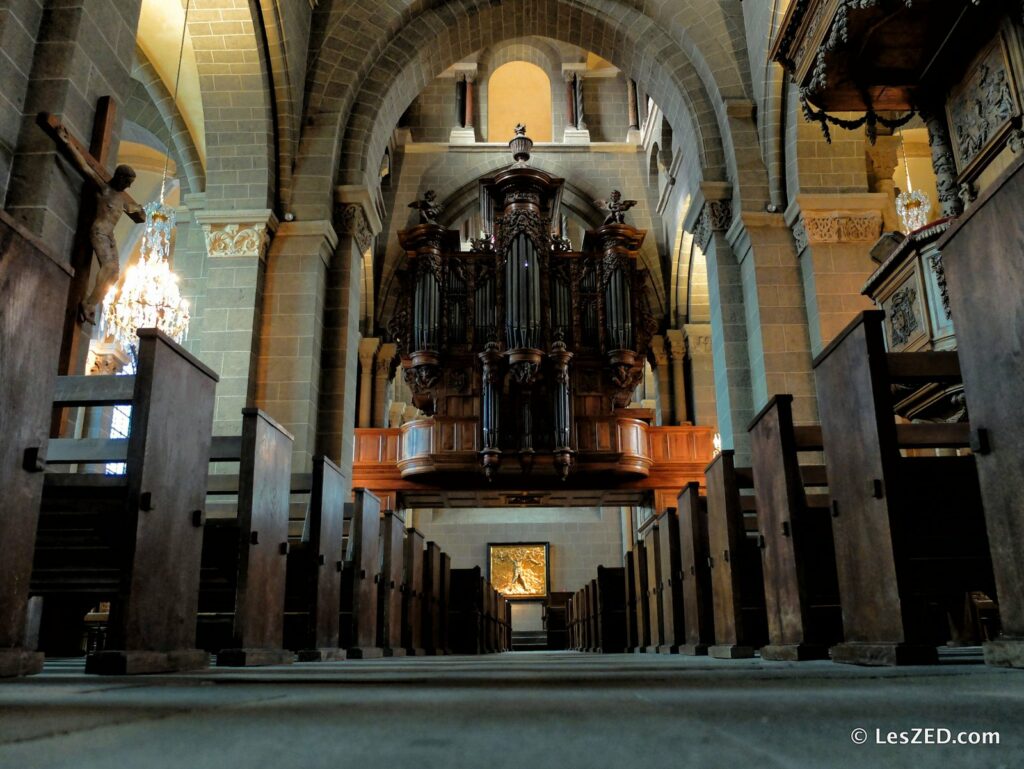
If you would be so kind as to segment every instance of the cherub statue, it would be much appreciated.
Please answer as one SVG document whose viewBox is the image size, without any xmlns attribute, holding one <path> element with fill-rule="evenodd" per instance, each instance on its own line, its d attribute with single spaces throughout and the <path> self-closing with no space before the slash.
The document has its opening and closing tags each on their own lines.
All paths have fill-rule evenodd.
<svg viewBox="0 0 1024 769">
<path fill-rule="evenodd" d="M 608 212 L 603 222 L 604 225 L 613 224 L 624 224 L 624 220 L 625 212 L 635 206 L 638 201 L 634 200 L 623 200 L 620 191 L 612 190 L 609 200 L 595 200 L 594 204 L 602 210 Z"/>
<path fill-rule="evenodd" d="M 143 214 L 143 209 L 128 195 L 127 190 L 135 180 L 136 174 L 130 166 L 122 164 L 117 166 L 109 182 L 103 179 L 83 157 L 70 137 L 65 127 L 61 125 L 57 131 L 81 173 L 96 186 L 96 215 L 89 232 L 90 243 L 100 264 L 100 269 L 91 292 L 79 304 L 78 317 L 80 322 L 94 324 L 96 320 L 96 308 L 119 276 L 119 256 L 113 230 L 123 214 Z"/>
<path fill-rule="evenodd" d="M 423 200 L 418 200 L 409 204 L 409 207 L 419 211 L 419 224 L 438 224 L 437 219 L 443 210 L 443 206 L 436 202 L 436 194 L 434 190 L 426 190 Z"/>
</svg>

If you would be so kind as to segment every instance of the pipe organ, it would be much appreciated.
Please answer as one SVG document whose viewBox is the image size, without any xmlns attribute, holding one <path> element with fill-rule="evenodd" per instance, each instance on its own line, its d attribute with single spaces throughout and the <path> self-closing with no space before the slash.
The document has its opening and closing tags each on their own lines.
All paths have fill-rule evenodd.
<svg viewBox="0 0 1024 769">
<path fill-rule="evenodd" d="M 400 274 L 399 304 L 389 328 L 401 352 L 401 371 L 424 418 L 405 424 L 398 464 L 404 477 L 479 469 L 488 477 L 526 473 L 567 478 L 571 473 L 612 472 L 621 478 L 646 474 L 651 464 L 648 431 L 651 414 L 641 409 L 625 409 L 641 379 L 648 343 L 658 327 L 647 301 L 647 274 L 636 262 L 646 233 L 624 223 L 622 214 L 609 216 L 610 223 L 588 232 L 577 250 L 561 234 L 563 180 L 529 164 L 531 142 L 521 125 L 510 143 L 514 164 L 479 182 L 480 213 L 487 232 L 462 251 L 459 233 L 439 225 L 431 203 L 413 204 L 421 210 L 421 223 L 398 234 L 407 259 Z"/>
</svg>

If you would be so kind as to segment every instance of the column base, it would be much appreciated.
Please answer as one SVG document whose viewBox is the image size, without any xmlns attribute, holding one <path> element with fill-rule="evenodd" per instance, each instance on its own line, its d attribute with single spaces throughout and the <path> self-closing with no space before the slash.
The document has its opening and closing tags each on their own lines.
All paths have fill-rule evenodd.
<svg viewBox="0 0 1024 769">
<path fill-rule="evenodd" d="M 243 648 L 221 650 L 217 655 L 217 667 L 246 667 L 280 665 L 289 665 L 295 661 L 295 654 L 289 650 L 254 648 Z"/>
<path fill-rule="evenodd" d="M 937 664 L 938 660 L 937 648 L 935 646 L 913 645 L 902 643 L 885 643 L 847 642 L 831 647 L 830 654 L 832 662 L 870 666 L 888 666 Z"/>
<path fill-rule="evenodd" d="M 424 656 L 427 654 L 423 648 L 411 647 L 407 647 L 403 650 L 406 656 Z"/>
<path fill-rule="evenodd" d="M 25 676 L 37 674 L 42 671 L 44 660 L 44 653 L 31 651 L 17 648 L 0 649 L 0 678 Z"/>
<path fill-rule="evenodd" d="M 642 646 L 638 646 L 633 648 L 633 653 L 638 654 L 643 654 L 647 653 L 648 647 Z M 584 651 L 588 651 L 585 648 Z"/>
<path fill-rule="evenodd" d="M 383 647 L 382 651 L 384 657 L 402 657 L 406 656 L 406 650 L 402 648 Z"/>
<path fill-rule="evenodd" d="M 1004 637 L 999 637 L 994 640 L 983 644 L 983 650 L 985 663 L 992 666 L 1020 668 L 1024 668 L 1024 638 Z"/>
<path fill-rule="evenodd" d="M 706 644 L 683 644 L 678 647 L 678 652 L 680 655 L 693 656 L 706 656 L 710 647 Z"/>
<path fill-rule="evenodd" d="M 756 651 L 754 647 L 732 644 L 726 645 L 713 645 L 708 648 L 708 656 L 718 659 L 744 659 L 753 658 Z"/>
<path fill-rule="evenodd" d="M 646 647 L 643 653 L 652 654 L 658 654 L 661 647 L 658 645 L 653 644 Z"/>
<path fill-rule="evenodd" d="M 297 652 L 297 658 L 299 662 L 318 662 L 341 661 L 346 660 L 346 649 L 336 648 L 320 648 L 301 650 Z"/>
<path fill-rule="evenodd" d="M 476 143 L 476 138 L 475 129 L 470 126 L 465 128 L 453 128 L 450 133 L 449 142 L 451 144 L 464 145 Z"/>
<path fill-rule="evenodd" d="M 568 144 L 589 144 L 591 140 L 589 130 L 585 129 L 567 128 L 564 130 L 563 143 Z"/>
<path fill-rule="evenodd" d="M 426 656 L 445 656 L 447 652 L 443 649 L 429 649 L 429 648 L 425 650 Z M 484 653 L 490 653 L 489 649 L 488 651 Z"/>
<path fill-rule="evenodd" d="M 663 654 L 667 655 L 674 654 L 678 654 L 680 647 L 677 645 L 665 644 L 661 644 L 656 649 L 657 654 Z"/>
<path fill-rule="evenodd" d="M 640 145 L 642 142 L 642 136 L 641 131 L 637 128 L 629 128 L 626 135 L 625 142 L 629 144 Z"/>
<path fill-rule="evenodd" d="M 829 659 L 829 651 L 828 646 L 798 643 L 796 644 L 769 644 L 761 649 L 760 653 L 761 659 L 781 661 L 798 661 L 824 659 Z"/>
<path fill-rule="evenodd" d="M 183 672 L 209 668 L 210 655 L 203 650 L 187 649 L 167 652 L 155 651 L 140 651 L 106 650 L 88 655 L 86 659 L 85 672 L 89 674 L 104 675 L 132 675 Z"/>
<path fill-rule="evenodd" d="M 348 659 L 378 659 L 384 656 L 382 647 L 352 647 L 347 650 Z"/>
</svg>

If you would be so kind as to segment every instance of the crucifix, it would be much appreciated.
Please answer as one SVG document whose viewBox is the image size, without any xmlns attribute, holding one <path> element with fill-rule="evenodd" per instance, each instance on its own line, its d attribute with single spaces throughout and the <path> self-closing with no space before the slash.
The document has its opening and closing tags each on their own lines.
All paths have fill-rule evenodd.
<svg viewBox="0 0 1024 769">
<path fill-rule="evenodd" d="M 96 194 L 86 196 L 80 207 L 78 224 L 71 260 L 74 274 L 69 291 L 59 365 L 60 375 L 80 373 L 88 346 L 89 334 L 81 325 L 95 322 L 96 306 L 118 275 L 118 252 L 113 237 L 113 228 L 124 213 L 137 223 L 145 223 L 143 208 L 126 192 L 136 175 L 129 166 L 118 166 L 113 176 L 106 170 L 116 115 L 116 104 L 111 96 L 103 96 L 98 101 L 89 149 L 72 135 L 58 118 L 45 111 L 38 114 L 36 122 L 55 142 L 62 153 L 94 189 Z M 93 290 L 88 292 L 94 253 L 101 264 Z"/>
</svg>

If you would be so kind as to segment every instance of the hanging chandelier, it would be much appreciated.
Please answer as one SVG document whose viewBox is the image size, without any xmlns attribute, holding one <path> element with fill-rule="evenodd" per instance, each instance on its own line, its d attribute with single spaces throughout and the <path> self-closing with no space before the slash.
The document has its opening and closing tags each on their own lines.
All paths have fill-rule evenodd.
<svg viewBox="0 0 1024 769">
<path fill-rule="evenodd" d="M 190 318 L 188 301 L 181 297 L 177 276 L 171 270 L 169 262 L 171 237 L 175 222 L 175 211 L 160 201 L 151 201 L 144 206 L 146 220 L 139 260 L 127 270 L 122 281 L 112 286 L 104 300 L 103 331 L 111 336 L 121 348 L 133 355 L 137 344 L 137 333 L 139 328 L 157 328 L 179 343 L 187 334 Z"/>
<path fill-rule="evenodd" d="M 159 199 L 143 206 L 146 218 L 139 260 L 126 271 L 122 279 L 112 286 L 105 297 L 102 319 L 102 330 L 134 359 L 137 349 L 137 336 L 139 328 L 156 328 L 180 344 L 187 334 L 190 318 L 188 301 L 181 297 L 177 276 L 172 271 L 170 265 L 171 239 L 175 224 L 175 211 L 164 203 L 169 177 L 169 151 L 165 155 Z M 177 100 L 191 0 L 186 0 L 177 67 L 171 104 Z M 168 126 L 167 146 L 170 146 L 170 130 Z"/>
<path fill-rule="evenodd" d="M 898 215 L 906 233 L 910 233 L 922 228 L 929 223 L 931 204 L 929 197 L 922 190 L 915 190 L 912 185 L 903 132 L 901 127 L 900 132 L 900 146 L 902 150 L 905 174 L 907 183 L 906 189 L 897 196 L 895 201 Z"/>
</svg>

